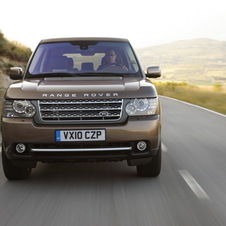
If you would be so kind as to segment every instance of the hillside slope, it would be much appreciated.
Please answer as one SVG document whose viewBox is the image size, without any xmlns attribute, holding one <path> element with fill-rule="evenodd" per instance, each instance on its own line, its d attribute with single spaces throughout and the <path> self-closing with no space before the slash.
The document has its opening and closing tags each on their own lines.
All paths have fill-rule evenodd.
<svg viewBox="0 0 226 226">
<path fill-rule="evenodd" d="M 19 66 L 23 68 L 25 67 L 28 60 L 32 52 L 31 49 L 17 42 L 13 41 L 9 41 L 5 38 L 3 33 L 0 30 L 0 89 L 4 89 L 8 87 L 9 83 L 11 82 L 9 78 L 6 74 L 8 73 L 9 68 L 15 66 Z"/>
<path fill-rule="evenodd" d="M 162 69 L 163 74 L 162 79 L 174 81 L 184 81 L 197 84 L 207 84 L 222 83 L 226 83 L 226 42 L 208 39 L 197 39 L 193 40 L 177 41 L 172 43 L 139 49 L 136 50 L 140 59 L 144 69 L 151 65 L 160 65 Z"/>
</svg>

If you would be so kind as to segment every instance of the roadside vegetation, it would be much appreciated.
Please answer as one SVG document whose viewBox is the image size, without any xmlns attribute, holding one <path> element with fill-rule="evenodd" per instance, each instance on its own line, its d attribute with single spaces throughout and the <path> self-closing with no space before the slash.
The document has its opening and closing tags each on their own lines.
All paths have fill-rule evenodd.
<svg viewBox="0 0 226 226">
<path fill-rule="evenodd" d="M 14 41 L 10 41 L 6 39 L 1 31 L 0 32 L 0 89 L 4 89 L 8 87 L 8 86 L 11 82 L 8 76 L 6 76 L 10 67 L 17 66 L 21 67 L 24 69 L 30 57 L 32 52 L 31 49 L 19 43 Z"/>
<path fill-rule="evenodd" d="M 155 85 L 157 89 L 159 95 L 161 95 L 173 98 L 201 106 L 208 109 L 224 114 L 226 114 L 226 90 L 223 85 L 219 84 L 203 87 L 205 86 L 196 86 L 183 82 L 153 82 Z"/>
<path fill-rule="evenodd" d="M 5 57 L 8 59 L 25 63 L 27 62 L 32 52 L 31 49 L 17 42 L 13 41 L 8 41 L 4 36 L 2 32 L 0 30 L 0 55 L 1 57 Z"/>
</svg>

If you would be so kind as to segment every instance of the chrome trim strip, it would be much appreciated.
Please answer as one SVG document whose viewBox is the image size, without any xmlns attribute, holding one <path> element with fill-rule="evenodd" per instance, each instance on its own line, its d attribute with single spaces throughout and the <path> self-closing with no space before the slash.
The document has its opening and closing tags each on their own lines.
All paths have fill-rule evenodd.
<svg viewBox="0 0 226 226">
<path fill-rule="evenodd" d="M 32 153 L 33 152 L 79 152 L 86 151 L 84 152 L 93 151 L 123 151 L 132 150 L 132 147 L 119 147 L 115 148 L 81 148 L 65 149 L 47 149 L 31 148 Z"/>
<path fill-rule="evenodd" d="M 44 105 L 57 104 L 65 105 L 80 104 L 103 104 L 107 103 L 112 104 L 117 103 L 115 104 L 119 103 L 122 103 L 123 100 L 121 99 L 116 99 L 110 100 L 112 99 L 107 100 L 103 99 L 104 100 L 92 100 L 88 101 L 90 100 L 85 101 L 81 100 L 73 100 L 67 99 L 69 100 L 60 100 L 62 101 L 56 100 L 39 100 L 40 104 Z"/>
</svg>

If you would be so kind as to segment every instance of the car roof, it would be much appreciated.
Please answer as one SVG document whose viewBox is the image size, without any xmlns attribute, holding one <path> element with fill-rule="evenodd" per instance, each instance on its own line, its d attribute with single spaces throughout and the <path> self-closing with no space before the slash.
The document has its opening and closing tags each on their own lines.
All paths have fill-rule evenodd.
<svg viewBox="0 0 226 226">
<path fill-rule="evenodd" d="M 68 38 L 61 38 L 45 39 L 40 41 L 40 45 L 42 43 L 49 43 L 64 42 L 81 41 L 95 41 L 112 42 L 130 42 L 126 39 L 120 38 L 112 38 L 96 37 L 72 37 Z"/>
</svg>

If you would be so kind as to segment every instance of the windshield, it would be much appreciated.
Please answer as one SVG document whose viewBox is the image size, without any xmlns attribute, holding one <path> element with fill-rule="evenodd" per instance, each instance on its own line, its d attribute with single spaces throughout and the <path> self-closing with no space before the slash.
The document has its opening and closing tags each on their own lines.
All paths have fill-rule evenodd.
<svg viewBox="0 0 226 226">
<path fill-rule="evenodd" d="M 28 70 L 28 77 L 45 76 L 62 76 L 91 75 L 105 75 L 107 74 L 114 75 L 112 74 L 128 76 L 126 75 L 140 76 L 139 67 L 137 61 L 129 44 L 125 42 L 105 42 L 78 41 L 74 42 L 64 42 L 54 43 L 40 44 L 37 49 Z"/>
</svg>

